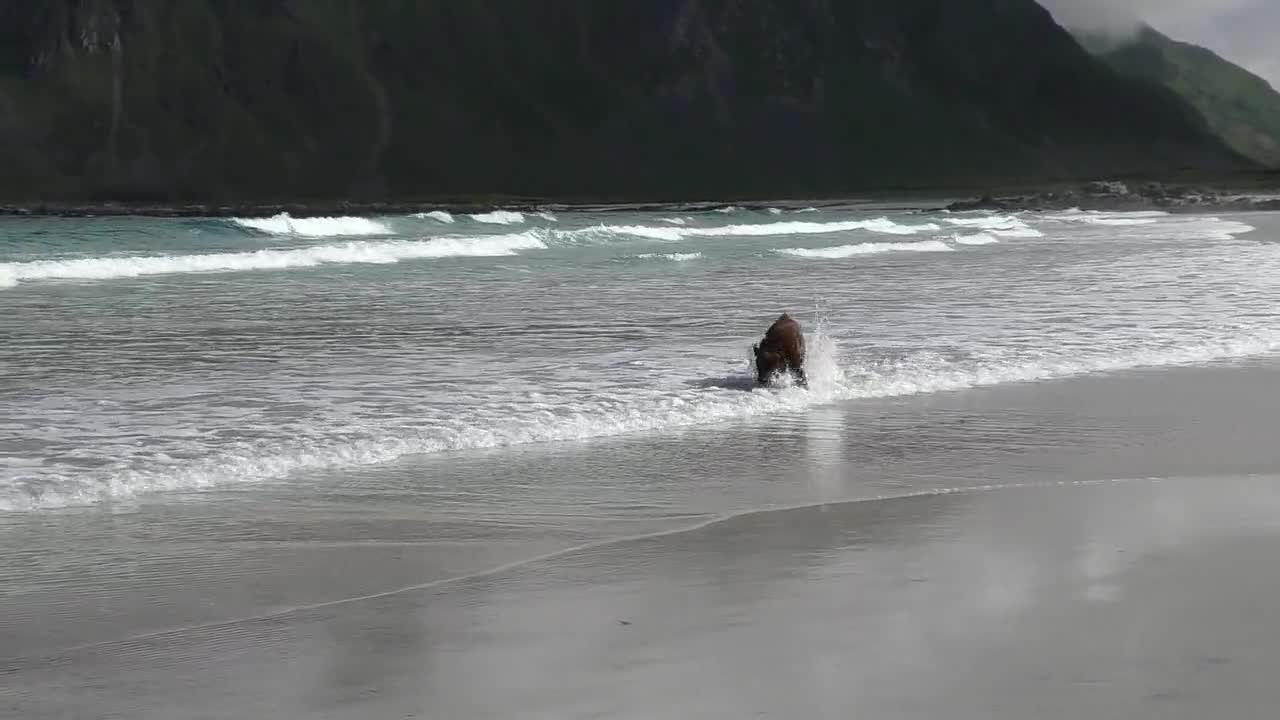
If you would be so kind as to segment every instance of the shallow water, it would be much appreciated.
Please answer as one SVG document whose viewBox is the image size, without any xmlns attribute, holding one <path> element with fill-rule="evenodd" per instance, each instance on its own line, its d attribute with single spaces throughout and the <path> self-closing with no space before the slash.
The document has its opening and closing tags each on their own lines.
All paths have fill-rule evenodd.
<svg viewBox="0 0 1280 720">
<path fill-rule="evenodd" d="M 447 452 L 417 483 L 447 486 L 453 467 L 476 451 L 532 443 L 711 428 L 750 418 L 815 417 L 833 403 L 1153 366 L 1189 364 L 1272 353 L 1279 345 L 1280 223 L 1268 216 L 1172 216 L 1155 213 L 1069 213 L 1004 215 L 866 211 L 850 207 L 768 211 L 572 211 L 368 218 L 181 220 L 9 219 L 0 228 L 0 512 L 127 502 L 156 491 L 257 492 L 280 487 L 317 493 L 372 471 L 371 489 L 404 475 L 383 469 Z M 812 389 L 751 387 L 747 350 L 784 308 L 806 323 L 813 345 Z M 601 482 L 601 502 L 630 503 Z M 529 498 L 556 496 L 544 486 Z"/>
<path fill-rule="evenodd" d="M 1280 490 L 1272 418 L 1280 400 L 1280 363 L 1267 359 L 837 403 L 783 416 L 606 438 L 421 457 L 318 478 L 301 493 L 297 483 L 250 484 L 182 498 L 164 493 L 125 513 L 86 509 L 0 515 L 0 673 L 0 717 L 208 718 L 213 717 L 817 717 L 954 718 L 1097 717 L 1134 718 L 1271 717 L 1275 704 L 1278 505 Z"/>
</svg>

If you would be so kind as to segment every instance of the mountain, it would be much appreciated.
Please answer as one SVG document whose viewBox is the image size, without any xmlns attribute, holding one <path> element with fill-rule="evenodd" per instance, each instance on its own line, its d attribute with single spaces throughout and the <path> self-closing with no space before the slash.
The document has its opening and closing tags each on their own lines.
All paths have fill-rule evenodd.
<svg viewBox="0 0 1280 720">
<path fill-rule="evenodd" d="M 1133 38 L 1118 43 L 1100 38 L 1085 38 L 1084 42 L 1112 67 L 1127 76 L 1159 83 L 1172 89 L 1202 113 L 1211 128 L 1239 153 L 1271 167 L 1280 167 L 1280 94 L 1265 80 L 1203 47 L 1174 40 L 1145 25 Z"/>
<path fill-rule="evenodd" d="M 46 0 L 0 4 L 0 168 L 0 196 L 30 199 L 274 199 L 399 198 L 470 194 L 616 197 L 832 194 L 863 188 L 1201 169 L 1230 171 L 1250 164 L 1216 139 L 1197 112 L 1170 90 L 1142 79 L 1119 76 L 1087 52 L 1033 0 L 426 0 L 254 0 Z"/>
</svg>

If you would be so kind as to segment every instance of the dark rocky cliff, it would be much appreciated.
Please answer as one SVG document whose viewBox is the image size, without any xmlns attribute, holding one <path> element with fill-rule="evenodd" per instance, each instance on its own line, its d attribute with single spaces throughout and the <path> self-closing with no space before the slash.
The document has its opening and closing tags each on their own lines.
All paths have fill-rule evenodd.
<svg viewBox="0 0 1280 720">
<path fill-rule="evenodd" d="M 351 0 L 46 0 L 0 4 L 0 166 L 0 194 L 15 198 L 246 199 L 428 196 L 433 194 L 640 195 L 815 194 L 894 185 L 1239 167 L 1245 162 L 1216 139 L 1193 109 L 1165 87 L 1113 73 L 1079 46 L 1034 0 L 390 0 L 368 3 Z"/>
</svg>

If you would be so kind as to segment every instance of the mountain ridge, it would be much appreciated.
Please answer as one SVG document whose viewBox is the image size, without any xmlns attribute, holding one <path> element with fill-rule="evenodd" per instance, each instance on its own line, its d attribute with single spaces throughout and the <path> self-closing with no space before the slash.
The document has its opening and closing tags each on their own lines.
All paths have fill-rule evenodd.
<svg viewBox="0 0 1280 720">
<path fill-rule="evenodd" d="M 365 5 L 350 0 L 274 1 L 237 5 L 201 0 L 50 0 L 0 8 L 0 160 L 12 170 L 0 179 L 0 195 L 13 199 L 94 200 L 386 199 L 438 195 L 634 196 L 807 195 L 889 186 L 1204 170 L 1230 172 L 1253 166 L 1215 138 L 1203 119 L 1175 93 L 1153 82 L 1115 74 L 1087 52 L 1033 0 L 976 0 L 964 6 L 944 0 L 803 0 L 621 0 L 607 6 L 588 0 L 477 0 L 467 3 L 397 0 Z"/>
<path fill-rule="evenodd" d="M 1201 46 L 1173 39 L 1145 23 L 1132 37 L 1121 40 L 1104 39 L 1084 34 L 1081 42 L 1116 71 L 1133 78 L 1159 83 L 1176 92 L 1204 116 L 1210 128 L 1237 152 L 1270 167 L 1280 167 L 1280 93 L 1265 79 Z"/>
</svg>

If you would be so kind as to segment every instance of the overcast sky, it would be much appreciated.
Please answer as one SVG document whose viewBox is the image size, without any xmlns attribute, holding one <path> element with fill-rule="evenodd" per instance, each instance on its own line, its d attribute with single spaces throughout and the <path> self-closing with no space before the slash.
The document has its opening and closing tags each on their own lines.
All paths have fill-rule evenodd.
<svg viewBox="0 0 1280 720">
<path fill-rule="evenodd" d="M 1202 45 L 1264 77 L 1276 88 L 1280 88 L 1280 0 L 1040 0 L 1064 25 L 1121 32 L 1133 27 L 1139 17 L 1171 37 Z"/>
</svg>

